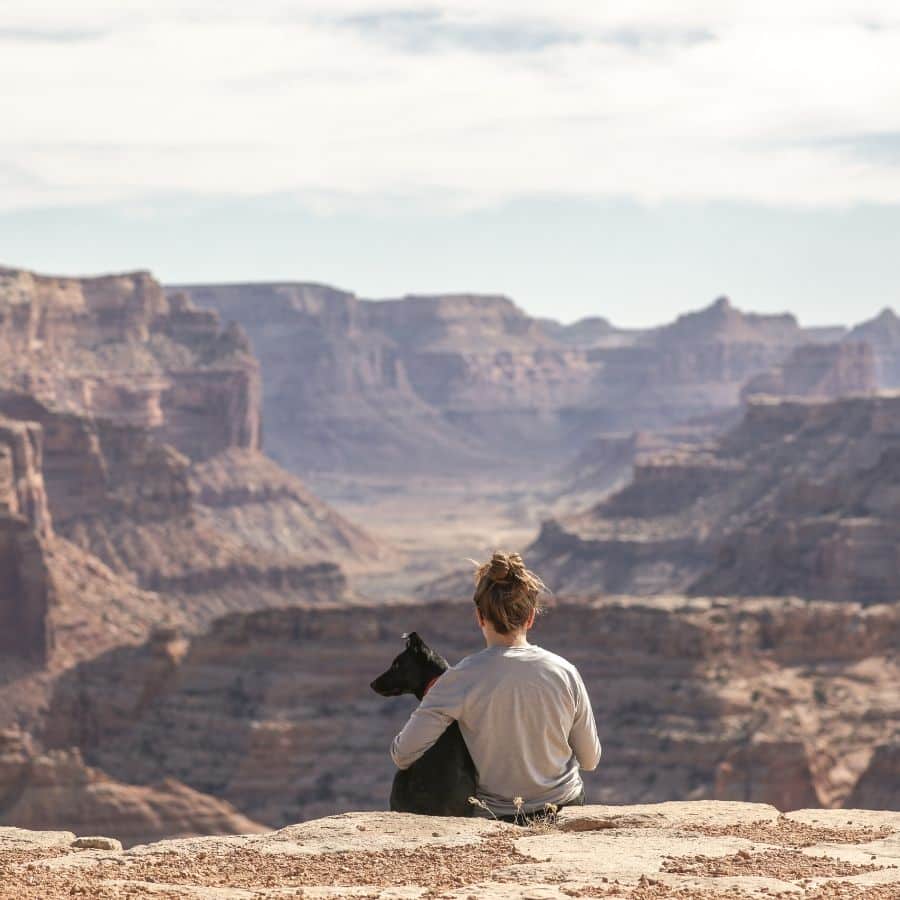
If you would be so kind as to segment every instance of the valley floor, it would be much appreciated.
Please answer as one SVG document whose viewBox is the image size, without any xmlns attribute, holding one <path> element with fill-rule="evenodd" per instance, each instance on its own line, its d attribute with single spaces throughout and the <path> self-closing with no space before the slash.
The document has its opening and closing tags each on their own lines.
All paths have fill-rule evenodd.
<svg viewBox="0 0 900 900">
<path fill-rule="evenodd" d="M 403 479 L 322 476 L 306 478 L 314 490 L 350 520 L 360 524 L 380 541 L 398 551 L 381 566 L 346 564 L 354 588 L 360 595 L 377 600 L 413 596 L 422 585 L 433 583 L 445 575 L 455 576 L 450 591 L 458 589 L 458 575 L 471 569 L 470 559 L 484 561 L 496 548 L 523 552 L 536 538 L 543 518 L 581 509 L 595 498 L 587 495 L 561 496 L 558 485 L 550 479 L 529 480 L 524 477 L 502 480 L 495 477 L 414 477 Z"/>
</svg>

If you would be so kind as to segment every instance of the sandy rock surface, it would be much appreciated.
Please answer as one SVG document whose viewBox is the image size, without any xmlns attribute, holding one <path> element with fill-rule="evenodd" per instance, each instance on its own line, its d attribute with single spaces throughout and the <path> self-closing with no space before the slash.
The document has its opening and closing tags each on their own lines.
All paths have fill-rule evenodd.
<svg viewBox="0 0 900 900">
<path fill-rule="evenodd" d="M 350 813 L 307 822 L 267 834 L 170 840 L 129 850 L 75 849 L 71 833 L 0 829 L 0 897 L 39 900 L 79 897 L 213 898 L 227 900 L 258 898 L 532 898 L 610 897 L 625 900 L 731 900 L 779 897 L 800 900 L 898 900 L 900 896 L 900 813 L 847 810 L 808 810 L 782 815 L 768 805 L 710 801 L 615 807 L 591 806 L 564 812 L 557 824 L 521 828 L 485 819 L 442 819 L 386 813 Z"/>
</svg>

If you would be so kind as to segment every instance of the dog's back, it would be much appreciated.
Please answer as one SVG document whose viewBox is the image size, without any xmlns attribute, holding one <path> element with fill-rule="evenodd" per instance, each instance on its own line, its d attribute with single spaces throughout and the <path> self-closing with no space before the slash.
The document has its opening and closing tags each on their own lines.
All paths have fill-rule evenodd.
<svg viewBox="0 0 900 900">
<path fill-rule="evenodd" d="M 468 798 L 475 795 L 477 784 L 476 770 L 457 723 L 453 721 L 430 749 L 407 769 L 398 771 L 394 778 L 390 799 L 390 807 L 392 811 L 444 816 L 470 816 L 474 812 Z"/>
<path fill-rule="evenodd" d="M 398 771 L 394 778 L 389 805 L 392 811 L 443 816 L 471 816 L 474 810 L 468 799 L 476 794 L 477 772 L 457 723 L 452 722 L 435 744 L 407 769 Z M 407 636 L 407 647 L 394 661 L 389 669 L 372 683 L 372 689 L 383 696 L 396 696 L 409 692 L 421 699 L 435 679 L 448 667 L 446 661 L 427 646 L 415 632 Z"/>
</svg>

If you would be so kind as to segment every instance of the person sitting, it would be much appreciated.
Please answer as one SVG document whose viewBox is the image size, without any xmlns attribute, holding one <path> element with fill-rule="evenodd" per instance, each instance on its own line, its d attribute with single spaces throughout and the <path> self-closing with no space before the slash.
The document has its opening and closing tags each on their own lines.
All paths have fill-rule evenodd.
<svg viewBox="0 0 900 900">
<path fill-rule="evenodd" d="M 476 569 L 475 616 L 487 647 L 465 658 L 439 676 L 391 745 L 391 758 L 400 769 L 406 769 L 433 745 L 451 722 L 456 720 L 478 772 L 477 801 L 498 818 L 516 822 L 530 821 L 569 805 L 584 805 L 585 795 L 580 770 L 595 770 L 602 754 L 589 695 L 577 668 L 565 659 L 528 641 L 528 634 L 541 608 L 541 595 L 545 588 L 540 579 L 526 568 L 520 554 L 495 552 L 491 560 Z"/>
</svg>

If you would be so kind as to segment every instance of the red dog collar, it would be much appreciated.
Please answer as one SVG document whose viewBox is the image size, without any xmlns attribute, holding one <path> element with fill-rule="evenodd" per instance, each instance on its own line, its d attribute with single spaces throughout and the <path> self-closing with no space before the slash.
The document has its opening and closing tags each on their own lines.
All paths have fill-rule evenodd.
<svg viewBox="0 0 900 900">
<path fill-rule="evenodd" d="M 425 687 L 423 691 L 423 699 L 438 679 L 441 676 L 436 676 L 430 680 Z"/>
</svg>

